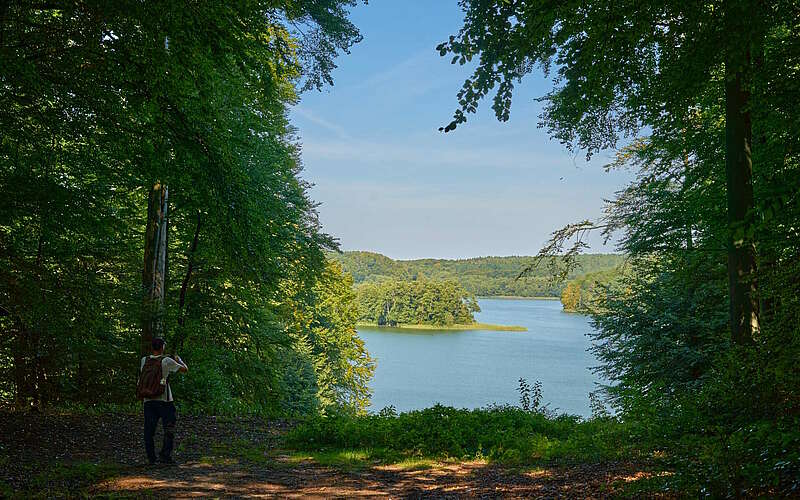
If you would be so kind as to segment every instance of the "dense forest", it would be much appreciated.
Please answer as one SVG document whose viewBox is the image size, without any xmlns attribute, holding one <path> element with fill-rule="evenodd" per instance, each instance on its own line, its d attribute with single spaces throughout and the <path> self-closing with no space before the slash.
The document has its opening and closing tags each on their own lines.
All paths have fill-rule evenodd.
<svg viewBox="0 0 800 500">
<path fill-rule="evenodd" d="M 375 283 L 363 283 L 355 288 L 361 322 L 375 324 L 379 326 L 424 325 L 450 326 L 456 324 L 470 324 L 476 322 L 472 313 L 481 311 L 474 296 L 465 291 L 457 282 L 449 280 L 423 280 L 405 281 L 387 280 Z"/>
<path fill-rule="evenodd" d="M 354 329 L 357 315 L 350 279 L 324 257 L 335 245 L 333 239 L 320 231 L 314 205 L 301 178 L 300 148 L 286 114 L 301 92 L 330 84 L 335 57 L 361 39 L 358 30 L 346 17 L 353 0 L 322 0 L 311 2 L 212 2 L 187 8 L 183 3 L 5 2 L 0 9 L 0 328 L 0 403 L 23 408 L 98 402 L 131 404 L 138 357 L 155 335 L 167 338 L 168 352 L 178 352 L 197 368 L 192 377 L 173 382 L 187 405 L 213 411 L 244 409 L 278 414 L 315 412 L 334 407 L 362 410 L 368 402 L 367 382 L 374 367 Z"/>
<path fill-rule="evenodd" d="M 386 280 L 455 280 L 469 293 L 479 296 L 559 297 L 565 285 L 563 280 L 555 279 L 551 262 L 543 262 L 521 278 L 522 271 L 536 261 L 534 257 L 485 257 L 451 260 L 443 259 L 395 260 L 377 253 L 360 251 L 347 251 L 340 253 L 328 253 L 329 258 L 340 263 L 344 270 L 350 274 L 357 285 L 364 282 L 378 282 Z M 613 268 L 624 261 L 624 256 L 613 254 L 584 254 L 576 257 L 566 276 L 572 278 L 582 274 Z M 556 259 L 555 265 L 560 268 L 564 266 L 563 259 Z"/>
</svg>

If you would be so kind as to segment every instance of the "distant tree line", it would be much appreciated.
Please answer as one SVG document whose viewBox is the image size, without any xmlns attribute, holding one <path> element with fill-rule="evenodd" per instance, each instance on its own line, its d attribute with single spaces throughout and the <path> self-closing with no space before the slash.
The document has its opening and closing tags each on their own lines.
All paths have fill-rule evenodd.
<svg viewBox="0 0 800 500">
<path fill-rule="evenodd" d="M 517 279 L 521 270 L 530 265 L 534 258 L 518 256 L 502 257 L 484 257 L 452 260 L 444 259 L 395 260 L 378 253 L 359 251 L 349 251 L 341 253 L 329 253 L 329 258 L 338 261 L 346 271 L 352 275 L 355 283 L 376 282 L 387 280 L 414 280 L 418 279 L 441 280 L 455 280 L 470 294 L 481 296 L 559 297 L 565 286 L 563 282 L 552 279 L 551 269 L 544 265 L 537 267 L 527 276 Z M 611 269 L 621 264 L 625 257 L 615 254 L 589 254 L 577 256 L 578 267 L 568 272 L 568 278 L 574 278 L 583 273 L 588 273 Z"/>
<path fill-rule="evenodd" d="M 475 322 L 473 313 L 481 311 L 475 297 L 453 280 L 429 280 L 424 279 L 413 281 L 401 281 L 387 280 L 375 283 L 363 283 L 355 288 L 359 311 L 359 321 L 384 326 L 415 325 L 428 325 L 447 326 L 455 324 L 470 324 Z"/>
</svg>

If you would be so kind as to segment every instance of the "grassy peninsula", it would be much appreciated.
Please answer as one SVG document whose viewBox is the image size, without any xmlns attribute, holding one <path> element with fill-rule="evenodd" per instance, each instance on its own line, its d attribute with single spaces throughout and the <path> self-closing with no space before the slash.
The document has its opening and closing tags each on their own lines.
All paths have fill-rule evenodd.
<svg viewBox="0 0 800 500">
<path fill-rule="evenodd" d="M 476 298 L 494 299 L 513 300 L 529 300 L 533 299 L 538 300 L 550 300 L 557 301 L 561 299 L 559 297 L 551 296 L 530 296 L 508 295 L 480 295 Z"/>
<path fill-rule="evenodd" d="M 356 327 L 385 328 L 388 330 L 396 329 L 401 330 L 430 330 L 441 331 L 439 330 L 452 331 L 484 330 L 497 331 L 527 331 L 527 327 L 515 325 L 501 325 L 477 322 L 466 324 L 436 325 L 424 324 L 399 324 L 395 326 L 378 325 L 377 323 L 359 322 Z"/>
</svg>

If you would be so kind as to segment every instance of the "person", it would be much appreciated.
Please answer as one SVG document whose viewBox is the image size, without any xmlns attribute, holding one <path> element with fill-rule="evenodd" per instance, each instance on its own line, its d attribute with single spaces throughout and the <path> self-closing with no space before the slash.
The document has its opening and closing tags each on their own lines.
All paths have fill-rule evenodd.
<svg viewBox="0 0 800 500">
<path fill-rule="evenodd" d="M 172 393 L 169 382 L 169 375 L 176 372 L 187 373 L 188 367 L 179 356 L 171 357 L 163 355 L 167 343 L 161 338 L 154 338 L 151 345 L 152 349 L 152 355 L 141 358 L 140 369 L 141 373 L 148 358 L 154 359 L 161 358 L 161 364 L 162 382 L 165 386 L 163 394 L 153 399 L 144 398 L 143 408 L 144 416 L 144 434 L 145 448 L 148 460 L 151 465 L 156 463 L 157 459 L 161 463 L 175 465 L 171 455 L 173 450 L 177 416 Z M 154 443 L 154 436 L 159 419 L 161 420 L 164 433 L 162 447 L 158 456 L 156 458 Z"/>
</svg>

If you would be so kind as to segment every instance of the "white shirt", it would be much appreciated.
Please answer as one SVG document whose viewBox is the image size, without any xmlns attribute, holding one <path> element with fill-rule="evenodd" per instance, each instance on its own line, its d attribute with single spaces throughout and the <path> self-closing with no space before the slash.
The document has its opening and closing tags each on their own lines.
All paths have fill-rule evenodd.
<svg viewBox="0 0 800 500">
<path fill-rule="evenodd" d="M 183 365 L 179 363 L 175 360 L 165 355 L 162 360 L 162 384 L 167 384 L 164 392 L 160 397 L 154 398 L 144 398 L 144 402 L 151 401 L 159 401 L 172 402 L 173 398 L 170 386 L 166 380 L 169 374 L 177 372 Z M 148 357 L 154 359 L 160 357 L 153 355 L 142 357 L 140 364 L 140 374 Z"/>
</svg>

